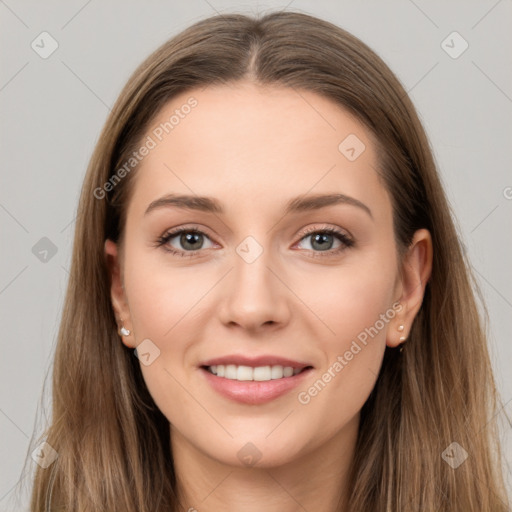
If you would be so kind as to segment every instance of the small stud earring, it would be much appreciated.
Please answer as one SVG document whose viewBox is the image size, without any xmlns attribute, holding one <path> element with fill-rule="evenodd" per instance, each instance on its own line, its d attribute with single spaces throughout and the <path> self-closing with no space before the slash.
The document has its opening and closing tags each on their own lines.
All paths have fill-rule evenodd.
<svg viewBox="0 0 512 512">
<path fill-rule="evenodd" d="M 398 326 L 397 330 L 401 332 L 404 330 L 404 324 L 403 326 L 402 324 Z"/>
<path fill-rule="evenodd" d="M 399 339 L 400 342 L 402 342 L 406 341 L 406 337 L 405 336 L 401 336 Z"/>
<path fill-rule="evenodd" d="M 123 326 L 122 326 L 119 331 L 119 334 L 123 336 L 129 336 L 131 331 L 127 329 Z"/>
</svg>

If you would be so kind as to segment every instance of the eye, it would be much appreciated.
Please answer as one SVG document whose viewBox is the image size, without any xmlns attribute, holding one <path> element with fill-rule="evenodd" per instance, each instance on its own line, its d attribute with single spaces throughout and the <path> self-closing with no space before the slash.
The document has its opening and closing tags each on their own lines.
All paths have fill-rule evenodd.
<svg viewBox="0 0 512 512">
<path fill-rule="evenodd" d="M 197 255 L 201 250 L 213 247 L 214 245 L 210 238 L 202 231 L 197 226 L 192 227 L 181 227 L 167 232 L 158 238 L 155 245 L 172 254 L 183 257 L 191 257 Z M 313 257 L 325 257 L 332 256 L 354 245 L 354 241 L 345 233 L 338 229 L 331 227 L 315 228 L 306 230 L 303 235 L 298 244 L 299 245 L 305 240 L 310 239 L 310 248 L 306 247 L 307 250 L 311 251 Z M 210 246 L 204 247 L 204 241 L 209 241 Z M 337 248 L 332 246 L 337 243 Z"/>
<path fill-rule="evenodd" d="M 314 257 L 332 256 L 354 245 L 354 241 L 345 233 L 335 228 L 329 227 L 320 229 L 316 228 L 310 229 L 306 231 L 306 235 L 302 237 L 301 241 L 310 239 L 309 246 L 305 248 L 317 254 L 313 254 Z M 337 247 L 332 247 L 337 241 L 338 243 Z"/>
<path fill-rule="evenodd" d="M 166 233 L 158 239 L 156 244 L 158 247 L 162 246 L 167 251 L 173 254 L 185 257 L 189 257 L 194 255 L 199 251 L 205 248 L 203 245 L 205 240 L 209 240 L 211 245 L 208 248 L 213 246 L 212 242 L 206 234 L 200 230 L 194 227 L 195 228 L 179 228 Z"/>
</svg>

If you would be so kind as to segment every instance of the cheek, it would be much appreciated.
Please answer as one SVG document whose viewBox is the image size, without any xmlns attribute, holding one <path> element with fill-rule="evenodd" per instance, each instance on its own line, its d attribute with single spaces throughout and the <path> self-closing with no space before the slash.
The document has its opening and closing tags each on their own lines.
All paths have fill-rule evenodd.
<svg viewBox="0 0 512 512">
<path fill-rule="evenodd" d="M 294 289 L 311 311 L 316 313 L 319 320 L 317 330 L 322 333 L 323 344 L 328 353 L 337 352 L 344 349 L 354 339 L 364 340 L 364 332 L 376 325 L 379 332 L 374 338 L 385 339 L 388 323 L 394 315 L 392 308 L 395 277 L 395 269 L 392 258 L 388 260 L 381 259 L 378 263 L 371 260 L 338 267 L 328 272 L 318 272 L 311 279 L 305 280 L 301 276 L 296 276 Z M 381 314 L 386 316 L 383 322 Z"/>
<path fill-rule="evenodd" d="M 199 337 L 199 332 L 194 333 L 194 329 L 200 329 L 200 323 L 195 321 L 194 317 L 200 309 L 199 300 L 212 285 L 205 279 L 185 268 L 171 268 L 163 264 L 155 265 L 154 259 L 134 248 L 125 261 L 125 288 L 129 302 L 130 314 L 137 345 L 150 339 L 157 348 L 153 354 L 158 354 L 147 366 L 141 361 L 141 370 L 148 389 L 157 406 L 171 423 L 188 422 L 187 418 L 197 409 L 197 405 L 183 389 L 188 377 L 186 363 L 186 357 L 190 339 L 194 340 Z"/>
<path fill-rule="evenodd" d="M 306 303 L 312 304 L 311 308 L 323 322 L 317 322 L 316 332 L 323 334 L 316 338 L 325 358 L 322 366 L 310 380 L 298 391 L 297 400 L 313 418 L 323 418 L 325 430 L 332 433 L 341 425 L 346 424 L 361 408 L 375 385 L 385 349 L 386 336 L 390 321 L 395 317 L 396 311 L 392 308 L 395 273 L 394 260 L 381 259 L 379 265 L 360 261 L 358 265 L 338 269 L 329 276 L 315 281 L 315 286 L 301 289 Z"/>
<path fill-rule="evenodd" d="M 157 266 L 151 258 L 137 257 L 134 251 L 134 257 L 125 263 L 125 287 L 129 301 L 130 313 L 135 333 L 140 339 L 153 337 L 162 340 L 172 336 L 173 331 L 176 325 L 183 320 L 187 320 L 201 296 L 205 294 L 212 285 L 207 278 L 203 279 L 199 278 L 199 273 L 191 268 L 171 268 L 164 265 Z"/>
</svg>

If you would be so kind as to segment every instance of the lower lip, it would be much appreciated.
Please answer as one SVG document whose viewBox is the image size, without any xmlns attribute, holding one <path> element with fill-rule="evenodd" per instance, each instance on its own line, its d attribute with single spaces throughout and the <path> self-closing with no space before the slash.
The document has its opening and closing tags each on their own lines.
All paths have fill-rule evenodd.
<svg viewBox="0 0 512 512">
<path fill-rule="evenodd" d="M 283 395 L 290 391 L 297 386 L 309 375 L 313 368 L 309 368 L 294 376 L 266 381 L 239 381 L 216 376 L 204 368 L 200 368 L 209 383 L 215 391 L 228 398 L 241 403 L 252 405 L 256 405 L 266 403 Z"/>
</svg>

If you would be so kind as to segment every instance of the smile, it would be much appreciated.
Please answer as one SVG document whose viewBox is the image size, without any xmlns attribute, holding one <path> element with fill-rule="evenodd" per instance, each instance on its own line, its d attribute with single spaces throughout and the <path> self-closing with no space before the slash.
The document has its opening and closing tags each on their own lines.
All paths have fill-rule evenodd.
<svg viewBox="0 0 512 512">
<path fill-rule="evenodd" d="M 310 366 L 300 368 L 284 367 L 279 365 L 254 367 L 228 364 L 230 365 L 223 365 L 202 366 L 200 370 L 213 390 L 224 397 L 237 402 L 250 405 L 256 405 L 268 402 L 284 395 L 300 384 L 314 368 Z"/>
<path fill-rule="evenodd" d="M 278 379 L 291 377 L 298 374 L 306 368 L 295 368 L 288 366 L 275 365 L 273 366 L 262 366 L 254 367 L 242 365 L 236 365 L 231 364 L 227 365 L 215 365 L 207 367 L 208 371 L 215 375 L 228 379 L 242 381 L 268 381 Z"/>
</svg>

